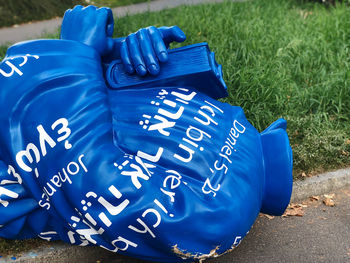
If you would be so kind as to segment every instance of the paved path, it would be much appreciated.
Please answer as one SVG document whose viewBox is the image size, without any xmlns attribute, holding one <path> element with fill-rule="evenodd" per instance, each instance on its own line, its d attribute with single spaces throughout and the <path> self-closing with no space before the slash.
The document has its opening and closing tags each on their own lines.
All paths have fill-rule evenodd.
<svg viewBox="0 0 350 263">
<path fill-rule="evenodd" d="M 60 26 L 63 18 L 56 18 L 54 19 L 48 20 L 26 24 L 14 27 L 0 29 L 0 45 L 7 45 L 21 41 L 38 38 L 45 36 L 45 34 L 52 33 L 56 32 Z M 186 4 L 187 5 L 193 5 L 202 3 L 217 2 L 222 2 L 225 0 L 157 0 L 147 3 L 142 3 L 128 6 L 113 8 L 113 12 L 115 18 L 124 16 L 128 14 L 133 14 L 140 13 L 148 11 L 159 11 L 164 9 L 177 7 L 177 6 Z M 234 1 L 243 1 L 241 0 L 231 0 Z"/>
<path fill-rule="evenodd" d="M 250 232 L 243 240 L 241 245 L 230 253 L 221 257 L 205 261 L 209 263 L 243 263 L 247 262 L 272 263 L 278 262 L 297 263 L 350 262 L 350 168 L 347 168 L 319 175 L 294 183 L 293 190 L 292 202 L 303 205 L 304 216 L 300 217 L 295 216 L 282 218 L 278 217 L 271 219 L 263 215 L 258 218 Z M 0 263 L 64 263 L 68 262 L 73 263 L 97 263 L 148 263 L 148 262 L 120 256 L 96 247 L 80 247 L 65 245 L 61 243 L 47 243 L 46 245 L 25 253 L 13 255 L 0 259 Z M 324 193 L 334 193 L 335 207 L 325 206 L 322 202 Z M 309 195 L 317 195 L 321 198 L 317 201 L 309 201 Z M 10 259 L 14 256 L 16 260 Z"/>
<path fill-rule="evenodd" d="M 317 201 L 311 201 L 307 200 L 303 202 L 307 207 L 303 209 L 305 213 L 303 217 L 290 217 L 286 218 L 276 217 L 273 219 L 269 219 L 265 216 L 259 218 L 250 232 L 238 248 L 231 253 L 215 260 L 208 260 L 207 263 L 239 263 L 248 262 L 271 263 L 275 262 L 294 263 L 311 263 L 315 262 L 320 263 L 341 263 L 350 262 L 350 186 L 337 191 L 334 198 L 336 205 L 335 207 L 328 207 L 322 203 L 322 197 Z"/>
<path fill-rule="evenodd" d="M 282 262 L 287 263 L 330 263 L 341 263 L 350 262 L 350 186 L 336 190 L 334 200 L 336 205 L 333 207 L 325 206 L 322 201 L 324 197 L 322 195 L 318 201 L 311 201 L 310 198 L 300 202 L 303 206 L 304 215 L 301 217 L 296 216 L 286 217 L 276 217 L 270 219 L 264 215 L 260 216 L 255 223 L 250 232 L 238 247 L 230 253 L 214 259 L 209 259 L 203 263 L 278 263 Z M 2 262 L 11 263 L 23 262 L 30 263 L 61 263 L 65 262 L 76 263 L 82 262 L 87 263 L 150 263 L 152 262 L 138 260 L 128 257 L 117 255 L 103 250 L 99 248 L 85 248 L 65 247 L 61 250 L 49 251 L 34 259 L 5 260 Z"/>
<path fill-rule="evenodd" d="M 236 249 L 229 254 L 203 262 L 208 263 L 278 263 L 282 262 L 287 263 L 331 263 L 341 263 L 350 262 L 350 186 L 336 191 L 334 199 L 336 206 L 332 207 L 324 205 L 322 201 L 324 197 L 320 195 L 320 200 L 316 201 L 312 201 L 308 199 L 301 202 L 303 206 L 304 216 L 278 217 L 271 219 L 263 215 L 259 217 L 250 232 Z M 137 260 L 127 257 L 118 257 L 115 259 L 111 258 L 100 261 L 103 263 L 148 263 L 150 262 Z"/>
<path fill-rule="evenodd" d="M 203 262 L 208 263 L 278 263 L 282 262 L 287 263 L 324 263 L 341 263 L 350 262 L 350 188 L 349 186 L 336 192 L 334 199 L 336 206 L 332 207 L 324 205 L 322 201 L 324 197 L 320 195 L 320 200 L 316 201 L 310 201 L 309 199 L 302 201 L 303 206 L 304 216 L 300 217 L 296 216 L 288 217 L 277 217 L 270 219 L 263 215 L 259 217 L 250 232 L 238 247 L 229 254 Z M 138 261 L 131 258 L 122 258 L 105 260 L 101 262 L 118 263 L 149 263 L 145 261 Z"/>
</svg>

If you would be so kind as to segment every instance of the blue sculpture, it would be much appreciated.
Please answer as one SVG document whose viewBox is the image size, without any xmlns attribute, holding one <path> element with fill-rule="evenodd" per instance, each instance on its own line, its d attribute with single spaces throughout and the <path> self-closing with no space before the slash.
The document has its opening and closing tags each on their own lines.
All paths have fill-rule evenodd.
<svg viewBox="0 0 350 263">
<path fill-rule="evenodd" d="M 193 261 L 218 256 L 237 246 L 253 224 L 259 212 L 281 215 L 289 202 L 292 186 L 292 153 L 286 131 L 286 121 L 280 118 L 260 134 L 247 120 L 241 108 L 213 100 L 226 94 L 226 88 L 219 68 L 205 43 L 168 52 L 167 47 L 171 41 L 183 41 L 186 37 L 178 27 L 146 28 L 125 38 L 112 40 L 113 18 L 110 9 L 78 6 L 65 13 L 60 40 L 39 40 L 20 43 L 9 48 L 6 56 L 0 65 L 0 206 L 0 237 L 13 239 L 39 237 L 49 240 L 61 240 L 78 246 L 95 245 L 112 251 L 144 259 L 165 262 Z M 180 74 L 176 70 L 168 79 L 167 72 L 190 55 L 186 52 L 198 52 L 202 62 Z M 122 70 L 142 76 L 125 75 Z"/>
</svg>

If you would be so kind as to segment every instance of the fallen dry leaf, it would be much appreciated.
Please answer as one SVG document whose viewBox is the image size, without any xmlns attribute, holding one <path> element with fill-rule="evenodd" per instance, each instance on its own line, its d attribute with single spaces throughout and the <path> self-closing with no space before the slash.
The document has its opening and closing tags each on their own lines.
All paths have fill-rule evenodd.
<svg viewBox="0 0 350 263">
<path fill-rule="evenodd" d="M 271 220 L 275 218 L 275 216 L 271 216 L 271 215 L 264 214 L 264 216 Z"/>
<path fill-rule="evenodd" d="M 310 199 L 312 201 L 319 201 L 320 197 L 318 196 L 311 196 Z"/>
<path fill-rule="evenodd" d="M 350 139 L 345 142 L 346 145 L 350 144 Z"/>
<path fill-rule="evenodd" d="M 302 208 L 295 208 L 291 209 L 287 209 L 283 215 L 282 216 L 282 217 L 295 216 L 300 216 L 300 217 L 304 215 L 304 210 L 303 212 Z"/>
<path fill-rule="evenodd" d="M 302 172 L 301 176 L 303 177 L 307 177 L 306 173 L 304 172 Z"/>
<path fill-rule="evenodd" d="M 300 10 L 299 12 L 300 16 L 304 19 L 306 19 L 308 16 L 313 14 L 313 12 L 311 11 L 307 12 L 309 11 Z"/>
<path fill-rule="evenodd" d="M 334 207 L 335 205 L 335 203 L 333 199 L 329 198 L 325 198 L 323 201 L 323 203 L 327 206 Z"/>
<path fill-rule="evenodd" d="M 326 199 L 327 198 L 333 199 L 335 196 L 334 192 L 333 194 L 325 194 L 323 195 Z"/>
<path fill-rule="evenodd" d="M 342 150 L 341 154 L 345 156 L 349 156 L 350 154 L 348 151 Z"/>
<path fill-rule="evenodd" d="M 304 215 L 303 206 L 305 206 L 306 205 L 296 204 L 289 204 L 285 212 L 282 216 L 282 217 L 295 216 L 300 216 L 300 217 Z"/>
</svg>

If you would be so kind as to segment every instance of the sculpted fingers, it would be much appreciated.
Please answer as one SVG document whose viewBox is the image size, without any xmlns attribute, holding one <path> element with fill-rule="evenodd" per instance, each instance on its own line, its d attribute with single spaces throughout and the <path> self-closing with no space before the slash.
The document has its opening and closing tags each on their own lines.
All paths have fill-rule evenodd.
<svg viewBox="0 0 350 263">
<path fill-rule="evenodd" d="M 162 36 L 160 32 L 156 27 L 152 26 L 147 28 L 150 38 L 151 39 L 153 48 L 156 55 L 160 62 L 166 62 L 168 59 L 168 54 L 166 46 L 163 40 Z"/>
<path fill-rule="evenodd" d="M 106 25 L 106 34 L 108 37 L 112 37 L 114 29 L 114 20 L 112 10 L 109 8 L 104 7 L 97 9 L 97 11 L 102 14 L 99 18 L 102 24 Z"/>
<path fill-rule="evenodd" d="M 120 55 L 127 72 L 130 74 L 136 71 L 138 75 L 143 76 L 148 72 L 152 75 L 157 75 L 160 70 L 160 63 L 165 63 L 168 59 L 168 53 L 167 48 L 172 41 L 183 42 L 186 38 L 186 37 L 182 30 L 177 26 L 157 28 L 151 25 L 150 27 L 141 29 L 135 33 L 130 34 L 125 40 L 122 40 L 117 43 Z"/>
<path fill-rule="evenodd" d="M 126 40 L 123 40 L 120 47 L 120 56 L 127 72 L 127 73 L 131 74 L 134 73 L 134 68 L 132 64 L 131 58 L 129 52 Z"/>
<path fill-rule="evenodd" d="M 93 48 L 102 56 L 109 54 L 113 50 L 114 42 L 110 37 L 113 35 L 114 23 L 112 11 L 108 8 L 98 8 L 94 6 L 89 6 L 85 7 L 77 6 L 72 9 L 67 11 L 62 22 L 61 33 L 61 39 L 71 40 L 80 42 Z"/>
<path fill-rule="evenodd" d="M 73 12 L 79 11 L 78 12 L 84 8 L 82 5 L 76 5 L 74 8 L 70 9 L 67 10 L 65 14 L 65 15 L 68 14 L 69 15 Z"/>
<path fill-rule="evenodd" d="M 114 20 L 112 10 L 109 8 L 103 7 L 98 9 L 97 10 L 97 11 L 100 15 L 97 16 L 98 20 L 100 20 L 101 26 L 102 29 L 104 25 L 105 27 L 105 33 L 106 45 L 102 54 L 103 56 L 112 52 L 114 47 L 114 41 L 111 37 L 113 36 L 114 28 Z"/>
<path fill-rule="evenodd" d="M 129 52 L 132 63 L 138 75 L 143 76 L 147 74 L 146 66 L 142 57 L 141 51 L 139 46 L 137 37 L 135 33 L 133 33 L 128 36 L 126 40 L 128 48 L 129 48 Z"/>
<path fill-rule="evenodd" d="M 180 43 L 186 40 L 186 36 L 182 30 L 177 26 L 173 26 L 169 27 L 160 27 L 159 30 L 162 36 L 164 42 L 166 46 L 169 46 L 170 43 L 175 41 L 176 42 L 180 42 Z"/>
<path fill-rule="evenodd" d="M 157 75 L 159 72 L 159 67 L 158 60 L 153 49 L 151 40 L 150 39 L 148 33 L 146 29 L 142 29 L 137 32 L 137 35 L 140 46 L 141 52 L 147 68 L 148 72 L 152 75 Z"/>
</svg>

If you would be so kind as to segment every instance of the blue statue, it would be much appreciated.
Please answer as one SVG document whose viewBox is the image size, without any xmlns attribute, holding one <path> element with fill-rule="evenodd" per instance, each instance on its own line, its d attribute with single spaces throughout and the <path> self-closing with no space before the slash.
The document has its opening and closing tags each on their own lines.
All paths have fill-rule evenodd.
<svg viewBox="0 0 350 263">
<path fill-rule="evenodd" d="M 6 56 L 0 65 L 0 237 L 14 239 L 38 237 L 48 240 L 62 240 L 71 244 L 84 246 L 93 245 L 138 258 L 163 262 L 172 262 L 202 260 L 225 253 L 236 247 L 247 233 L 260 212 L 281 216 L 289 202 L 292 186 L 292 153 L 286 130 L 286 121 L 280 118 L 260 134 L 247 120 L 241 108 L 214 100 L 227 93 L 220 69 L 205 43 L 173 50 L 167 50 L 171 41 L 183 42 L 186 35 L 177 27 L 145 28 L 125 38 L 112 39 L 113 17 L 110 9 L 78 6 L 65 13 L 60 40 L 38 40 L 19 43 L 9 48 Z"/>
</svg>

